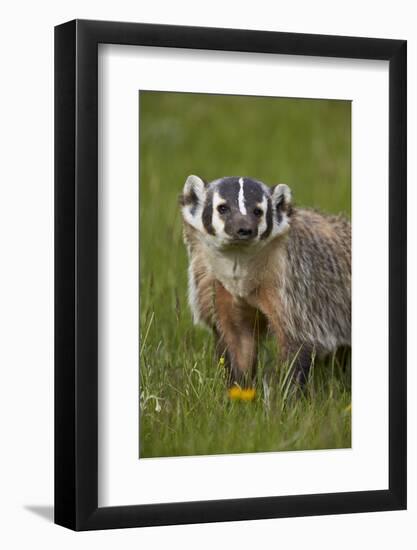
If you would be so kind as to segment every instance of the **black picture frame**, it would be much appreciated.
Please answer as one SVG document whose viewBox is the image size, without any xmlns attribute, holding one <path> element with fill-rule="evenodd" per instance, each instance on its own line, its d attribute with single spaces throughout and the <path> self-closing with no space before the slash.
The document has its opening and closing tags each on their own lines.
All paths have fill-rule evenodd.
<svg viewBox="0 0 417 550">
<path fill-rule="evenodd" d="M 55 27 L 55 523 L 76 530 L 85 530 L 332 514 L 406 509 L 406 41 L 242 30 L 96 21 L 74 20 Z M 389 60 L 389 489 L 383 490 L 175 503 L 110 507 L 98 507 L 98 287 L 98 45 L 106 43 L 215 50 L 381 60 Z"/>
</svg>

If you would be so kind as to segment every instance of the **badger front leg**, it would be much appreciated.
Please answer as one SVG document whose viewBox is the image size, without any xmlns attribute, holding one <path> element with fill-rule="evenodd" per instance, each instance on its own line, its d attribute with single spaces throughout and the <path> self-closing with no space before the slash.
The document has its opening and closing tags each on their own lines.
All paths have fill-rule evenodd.
<svg viewBox="0 0 417 550">
<path fill-rule="evenodd" d="M 233 297 L 220 283 L 216 283 L 215 294 L 216 316 L 216 327 L 215 331 L 217 338 L 216 350 L 218 358 L 223 357 L 228 371 L 229 384 L 232 385 L 236 383 L 243 387 L 251 385 L 255 372 L 257 353 L 257 337 L 258 331 L 256 311 L 248 305 Z"/>
</svg>

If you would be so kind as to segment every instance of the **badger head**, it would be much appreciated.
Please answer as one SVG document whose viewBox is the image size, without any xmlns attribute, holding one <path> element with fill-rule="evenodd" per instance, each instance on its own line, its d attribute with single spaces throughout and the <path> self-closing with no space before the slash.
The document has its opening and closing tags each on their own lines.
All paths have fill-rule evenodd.
<svg viewBox="0 0 417 550">
<path fill-rule="evenodd" d="M 217 248 L 238 247 L 243 248 L 263 245 L 276 237 L 285 233 L 289 228 L 289 219 L 291 215 L 291 192 L 288 186 L 283 183 L 270 188 L 263 183 L 247 177 L 225 177 L 206 183 L 199 176 L 191 175 L 186 180 L 180 202 L 184 221 L 198 231 L 199 236 L 208 244 Z"/>
</svg>

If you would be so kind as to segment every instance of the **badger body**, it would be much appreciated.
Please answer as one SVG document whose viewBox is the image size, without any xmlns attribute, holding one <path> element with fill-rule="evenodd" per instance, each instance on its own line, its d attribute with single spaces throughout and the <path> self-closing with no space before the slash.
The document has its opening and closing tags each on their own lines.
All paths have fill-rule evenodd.
<svg viewBox="0 0 417 550">
<path fill-rule="evenodd" d="M 294 379 L 301 384 L 306 382 L 313 355 L 325 355 L 351 343 L 351 225 L 344 217 L 324 215 L 313 210 L 292 207 L 290 188 L 285 183 L 269 188 L 263 182 L 243 177 L 226 177 L 207 183 L 196 176 L 190 176 L 186 181 L 181 199 L 185 241 L 189 257 L 189 302 L 195 323 L 201 323 L 213 330 L 217 340 L 217 354 L 224 357 L 230 374 L 230 382 L 242 384 L 251 379 L 255 370 L 257 345 L 260 337 L 269 331 L 275 334 L 281 356 L 285 359 L 295 358 Z"/>
</svg>

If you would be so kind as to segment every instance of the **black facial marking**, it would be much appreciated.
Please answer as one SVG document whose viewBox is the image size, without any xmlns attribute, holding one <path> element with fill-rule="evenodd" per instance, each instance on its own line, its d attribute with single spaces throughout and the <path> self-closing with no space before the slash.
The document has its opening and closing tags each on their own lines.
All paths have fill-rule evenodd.
<svg viewBox="0 0 417 550">
<path fill-rule="evenodd" d="M 218 186 L 218 191 L 221 198 L 225 200 L 230 206 L 238 206 L 238 195 L 240 187 L 238 182 L 238 178 L 231 177 L 227 177 L 222 179 Z"/>
<path fill-rule="evenodd" d="M 260 237 L 260 239 L 266 239 L 270 234 L 272 230 L 273 223 L 272 210 L 272 205 L 271 200 L 268 196 L 267 203 L 267 210 L 265 215 L 266 219 L 266 226 L 267 226 L 265 230 Z"/>
<path fill-rule="evenodd" d="M 209 191 L 207 195 L 206 201 L 203 209 L 202 216 L 202 222 L 208 234 L 215 235 L 215 231 L 212 223 L 213 209 L 213 205 L 212 201 L 213 195 L 212 191 Z"/>
<path fill-rule="evenodd" d="M 240 177 L 224 177 L 219 183 L 217 188 L 220 195 L 229 205 L 233 205 L 239 207 L 239 200 L 240 185 L 239 181 Z M 245 205 L 248 212 L 251 211 L 262 201 L 264 193 L 263 187 L 256 181 L 249 178 L 243 177 L 243 189 Z"/>
<path fill-rule="evenodd" d="M 243 188 L 245 200 L 245 205 L 248 210 L 253 210 L 257 205 L 257 203 L 261 203 L 264 195 L 264 191 L 261 185 L 257 182 L 248 178 L 243 178 Z"/>
</svg>

